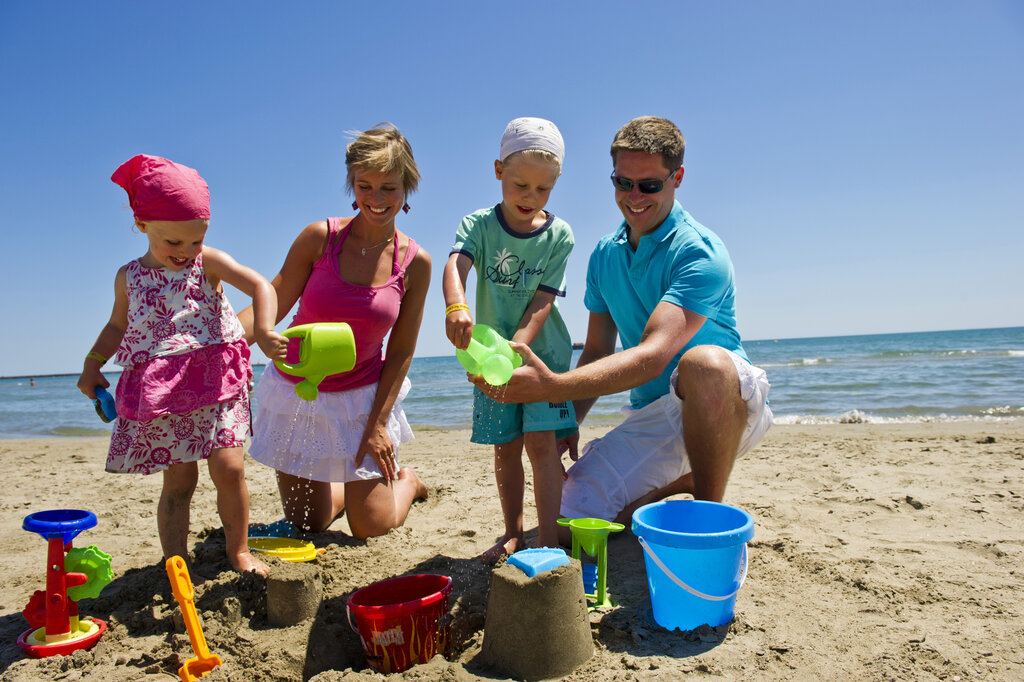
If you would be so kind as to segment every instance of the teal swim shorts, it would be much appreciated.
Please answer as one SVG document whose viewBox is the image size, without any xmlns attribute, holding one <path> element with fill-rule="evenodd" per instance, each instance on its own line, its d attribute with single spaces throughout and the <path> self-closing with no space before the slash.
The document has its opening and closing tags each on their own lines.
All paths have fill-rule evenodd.
<svg viewBox="0 0 1024 682">
<path fill-rule="evenodd" d="M 572 402 L 548 403 L 550 402 L 504 404 L 492 400 L 478 388 L 474 387 L 474 399 L 473 422 L 471 441 L 480 444 L 502 444 L 510 442 L 521 436 L 526 432 L 545 431 L 574 431 L 577 426 Z"/>
</svg>

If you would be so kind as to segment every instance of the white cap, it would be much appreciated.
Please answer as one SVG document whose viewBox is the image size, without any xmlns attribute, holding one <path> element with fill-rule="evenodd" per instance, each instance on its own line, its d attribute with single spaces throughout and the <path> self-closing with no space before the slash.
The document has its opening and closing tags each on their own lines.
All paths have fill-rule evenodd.
<svg viewBox="0 0 1024 682">
<path fill-rule="evenodd" d="M 545 119 L 530 117 L 521 117 L 513 120 L 507 125 L 501 140 L 499 160 L 503 161 L 516 152 L 533 149 L 546 151 L 555 155 L 561 164 L 564 159 L 564 142 L 560 132 L 554 123 Z"/>
</svg>

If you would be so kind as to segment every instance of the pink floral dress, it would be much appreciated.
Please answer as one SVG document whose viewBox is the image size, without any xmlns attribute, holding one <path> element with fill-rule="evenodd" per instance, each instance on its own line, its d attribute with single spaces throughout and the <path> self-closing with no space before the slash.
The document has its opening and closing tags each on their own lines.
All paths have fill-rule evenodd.
<svg viewBox="0 0 1024 682">
<path fill-rule="evenodd" d="M 215 290 L 206 279 L 201 255 L 181 271 L 145 267 L 137 260 L 126 265 L 126 285 L 129 304 L 127 328 L 114 361 L 125 368 L 116 387 L 117 418 L 114 427 L 105 470 L 126 473 L 154 473 L 175 464 L 206 459 L 213 448 L 242 446 L 250 428 L 249 383 L 252 377 L 249 349 L 243 338 L 243 330 L 224 293 Z"/>
</svg>

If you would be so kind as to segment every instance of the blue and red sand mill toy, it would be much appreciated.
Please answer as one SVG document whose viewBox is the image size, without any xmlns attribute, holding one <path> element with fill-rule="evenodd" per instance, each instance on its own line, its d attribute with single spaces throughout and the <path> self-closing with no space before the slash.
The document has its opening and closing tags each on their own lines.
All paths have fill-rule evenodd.
<svg viewBox="0 0 1024 682">
<path fill-rule="evenodd" d="M 95 513 L 82 510 L 63 509 L 38 512 L 28 515 L 23 522 L 23 529 L 38 534 L 48 541 L 46 580 L 46 591 L 36 591 L 22 612 L 31 627 L 18 638 L 18 643 L 29 656 L 37 658 L 59 655 L 67 655 L 77 650 L 91 648 L 106 630 L 107 624 L 99 619 L 79 616 L 77 601 L 83 598 L 96 598 L 100 592 L 113 578 L 109 556 L 96 547 L 72 548 L 72 541 L 79 533 L 98 524 Z"/>
</svg>

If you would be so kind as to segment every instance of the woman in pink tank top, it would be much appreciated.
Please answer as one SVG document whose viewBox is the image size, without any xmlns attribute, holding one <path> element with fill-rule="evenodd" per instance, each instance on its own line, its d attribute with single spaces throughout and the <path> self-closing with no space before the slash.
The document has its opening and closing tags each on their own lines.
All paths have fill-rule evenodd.
<svg viewBox="0 0 1024 682">
<path fill-rule="evenodd" d="M 298 309 L 289 326 L 318 322 L 346 322 L 351 326 L 356 342 L 356 365 L 351 371 L 327 377 L 319 386 L 319 396 L 311 403 L 298 398 L 292 387 L 298 379 L 267 367 L 254 393 L 252 458 L 275 469 L 286 519 L 306 531 L 324 531 L 344 511 L 353 535 L 360 538 L 381 535 L 403 523 L 414 500 L 427 497 L 427 489 L 412 469 L 397 467 L 397 448 L 413 436 L 400 404 L 411 387 L 407 376 L 418 334 L 432 267 L 428 253 L 395 227 L 398 213 L 407 209 L 406 195 L 415 190 L 420 176 L 408 141 L 391 125 L 382 125 L 362 133 L 346 147 L 347 185 L 355 195 L 354 218 L 331 218 L 310 224 L 297 236 L 273 284 L 278 296 L 278 323 L 298 301 Z M 239 316 L 250 339 L 251 310 L 246 308 Z M 298 348 L 288 349 L 294 362 Z"/>
</svg>

